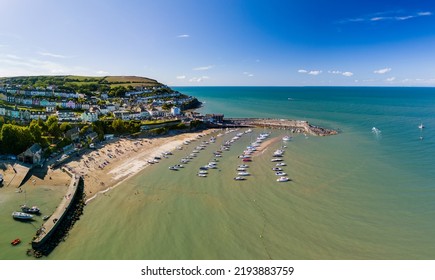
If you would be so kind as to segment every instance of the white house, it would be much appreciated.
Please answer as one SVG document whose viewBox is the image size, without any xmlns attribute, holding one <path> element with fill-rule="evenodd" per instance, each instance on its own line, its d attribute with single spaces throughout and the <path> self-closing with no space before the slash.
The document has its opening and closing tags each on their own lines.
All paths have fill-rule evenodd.
<svg viewBox="0 0 435 280">
<path fill-rule="evenodd" d="M 96 113 L 89 112 L 85 112 L 81 114 L 81 120 L 85 122 L 94 122 L 98 120 L 98 114 Z"/>
<path fill-rule="evenodd" d="M 178 107 L 172 107 L 171 110 L 171 114 L 174 116 L 179 116 L 181 113 L 181 109 Z"/>
</svg>

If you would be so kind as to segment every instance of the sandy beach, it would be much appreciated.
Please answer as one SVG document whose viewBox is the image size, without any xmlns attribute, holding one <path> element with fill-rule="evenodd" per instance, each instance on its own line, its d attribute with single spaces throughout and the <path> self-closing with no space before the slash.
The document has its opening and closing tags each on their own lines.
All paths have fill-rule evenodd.
<svg viewBox="0 0 435 280">
<path fill-rule="evenodd" d="M 209 130 L 205 131 L 192 133 L 185 133 L 172 136 L 168 136 L 152 138 L 145 138 L 133 139 L 117 138 L 105 144 L 100 148 L 93 150 L 72 161 L 65 165 L 65 167 L 84 177 L 85 192 L 88 203 L 100 194 L 106 192 L 150 165 L 149 161 L 151 161 L 156 157 L 161 157 L 165 152 L 169 152 L 183 146 L 183 142 L 187 140 L 191 141 L 205 135 L 209 134 L 215 130 Z"/>
</svg>

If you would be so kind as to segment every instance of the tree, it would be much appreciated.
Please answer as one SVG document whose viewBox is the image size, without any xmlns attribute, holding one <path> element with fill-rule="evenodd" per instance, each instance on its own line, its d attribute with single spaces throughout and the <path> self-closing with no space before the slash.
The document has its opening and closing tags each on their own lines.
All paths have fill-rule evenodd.
<svg viewBox="0 0 435 280">
<path fill-rule="evenodd" d="M 72 128 L 71 124 L 67 122 L 63 122 L 60 126 L 60 130 L 63 132 L 65 132 Z"/>
<path fill-rule="evenodd" d="M 48 133 L 52 136 L 56 138 L 59 138 L 61 135 L 61 131 L 59 126 L 57 122 L 55 122 L 51 124 L 48 128 Z"/>
<path fill-rule="evenodd" d="M 9 124 L 4 124 L 2 127 L 1 132 L 2 150 L 6 153 L 18 154 L 22 152 L 29 147 L 32 143 L 32 137 L 28 127 L 23 127 L 15 125 Z"/>
<path fill-rule="evenodd" d="M 125 132 L 125 125 L 123 121 L 119 119 L 115 119 L 112 123 L 112 127 L 115 133 L 117 134 L 121 134 Z"/>
<path fill-rule="evenodd" d="M 33 120 L 30 124 L 29 126 L 29 130 L 32 137 L 33 141 L 37 143 L 42 144 L 42 130 L 38 123 L 38 122 Z"/>
</svg>

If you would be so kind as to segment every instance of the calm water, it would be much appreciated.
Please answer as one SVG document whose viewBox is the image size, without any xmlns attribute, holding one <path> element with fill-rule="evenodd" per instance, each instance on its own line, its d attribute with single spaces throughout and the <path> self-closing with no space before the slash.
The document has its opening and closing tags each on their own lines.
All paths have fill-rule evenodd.
<svg viewBox="0 0 435 280">
<path fill-rule="evenodd" d="M 211 144 L 179 172 L 168 171 L 168 167 L 190 153 L 201 141 L 194 142 L 158 164 L 148 168 L 121 186 L 89 204 L 82 219 L 77 223 L 67 239 L 47 258 L 52 259 L 435 259 L 435 159 L 435 89 L 416 88 L 347 88 L 228 87 L 196 87 L 192 88 L 178 88 L 181 92 L 196 96 L 206 103 L 200 111 L 204 113 L 222 113 L 229 117 L 264 117 L 302 119 L 330 128 L 339 128 L 343 133 L 329 137 L 317 137 L 297 135 L 288 143 L 284 157 L 287 166 L 283 168 L 294 181 L 278 184 L 270 161 L 273 151 L 283 144 L 280 140 L 287 132 L 273 129 L 270 139 L 277 139 L 268 149 L 254 158 L 249 170 L 252 174 L 245 182 L 234 181 L 235 169 L 242 162 L 237 157 L 243 150 L 263 129 L 257 130 L 240 138 L 219 161 L 219 170 L 210 170 L 207 179 L 195 176 L 199 167 L 208 163 L 222 142 L 231 139 L 236 132 L 219 137 L 217 143 Z M 25 259 L 25 246 L 13 248 L 8 244 L 17 231 L 29 230 L 31 225 L 14 222 L 14 229 L 3 225 L 11 225 L 10 211 L 4 210 L 6 196 L 1 195 L 0 206 L 8 221 L 1 220 L 1 232 L 8 232 L 7 240 L 0 244 L 0 258 Z M 372 126 L 382 131 L 378 136 L 371 132 Z M 422 122 L 427 127 L 422 130 L 417 127 Z"/>
</svg>

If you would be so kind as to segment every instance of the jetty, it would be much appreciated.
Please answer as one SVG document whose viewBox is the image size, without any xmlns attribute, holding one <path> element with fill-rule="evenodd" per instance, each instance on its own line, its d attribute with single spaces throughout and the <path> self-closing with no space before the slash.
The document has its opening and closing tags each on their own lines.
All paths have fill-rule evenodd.
<svg viewBox="0 0 435 280">
<path fill-rule="evenodd" d="M 222 126 L 225 127 L 260 127 L 265 128 L 284 129 L 289 130 L 293 133 L 303 133 L 318 136 L 325 136 L 334 135 L 338 133 L 336 130 L 324 128 L 322 127 L 311 125 L 308 121 L 298 120 L 276 119 L 268 118 L 226 118 Z"/>
<path fill-rule="evenodd" d="M 19 188 L 23 182 L 31 168 L 25 165 L 24 165 L 17 163 L 7 163 L 5 164 L 6 168 L 3 175 L 4 182 L 3 183 L 4 186 L 7 187 Z"/>
<path fill-rule="evenodd" d="M 71 177 L 71 181 L 66 193 L 57 208 L 38 230 L 32 242 L 32 247 L 35 251 L 34 253 L 35 257 L 39 257 L 43 255 L 48 255 L 64 237 L 77 219 L 78 219 L 82 212 L 84 204 L 83 193 L 83 177 L 69 171 L 68 169 L 64 168 L 64 171 L 68 173 Z"/>
</svg>

